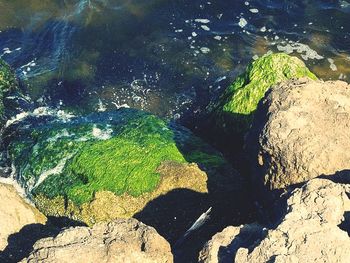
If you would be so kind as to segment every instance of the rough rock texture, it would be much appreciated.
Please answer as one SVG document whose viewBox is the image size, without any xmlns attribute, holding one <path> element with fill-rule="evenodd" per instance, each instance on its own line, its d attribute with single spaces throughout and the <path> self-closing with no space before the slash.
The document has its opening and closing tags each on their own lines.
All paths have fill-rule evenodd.
<svg viewBox="0 0 350 263">
<path fill-rule="evenodd" d="M 239 263 L 248 262 L 252 263 L 275 262 L 350 262 L 350 239 L 348 234 L 350 229 L 345 229 L 348 233 L 344 231 L 341 225 L 343 218 L 350 210 L 350 201 L 348 195 L 350 191 L 350 185 L 337 184 L 325 179 L 313 179 L 302 187 L 293 191 L 288 199 L 286 212 L 278 222 L 275 227 L 269 230 L 263 228 L 256 225 L 250 225 L 239 227 L 230 227 L 224 230 L 221 234 L 217 234 L 206 246 L 200 255 L 201 262 L 234 262 Z M 251 236 L 260 237 L 253 240 Z"/>
<path fill-rule="evenodd" d="M 122 219 L 107 223 L 96 224 L 93 228 L 83 227 L 70 228 L 61 232 L 57 237 L 42 239 L 36 242 L 34 246 L 34 250 L 28 258 L 21 262 L 39 262 L 54 263 L 58 262 L 63 263 L 93 263 L 97 262 L 130 263 L 137 263 L 141 262 L 146 263 L 169 263 L 173 262 L 170 245 L 165 239 L 158 234 L 154 228 L 147 226 L 140 222 L 134 219 L 123 220 Z"/>
<path fill-rule="evenodd" d="M 44 224 L 46 220 L 45 216 L 41 214 L 38 210 L 30 205 L 21 197 L 13 186 L 5 184 L 0 183 L 0 251 L 4 249 L 7 245 L 7 240 L 10 235 L 15 233 L 21 230 L 25 226 L 31 224 Z"/>
<path fill-rule="evenodd" d="M 205 244 L 204 248 L 200 251 L 199 258 L 199 263 L 216 263 L 233 262 L 232 258 L 237 249 L 242 246 L 246 244 L 251 244 L 257 239 L 261 237 L 263 231 L 260 225 L 256 224 L 252 224 L 239 227 L 230 226 L 226 228 L 221 232 L 213 236 L 211 240 Z"/>
<path fill-rule="evenodd" d="M 106 221 L 117 218 L 128 218 L 141 211 L 151 201 L 175 189 L 184 189 L 202 194 L 207 193 L 209 187 L 211 192 L 220 191 L 224 188 L 240 187 L 237 174 L 225 160 L 221 154 L 183 127 L 168 122 L 148 113 L 130 109 L 124 109 L 119 111 L 94 114 L 84 117 L 59 117 L 50 115 L 30 116 L 19 122 L 15 122 L 5 130 L 7 148 L 11 161 L 19 175 L 17 179 L 24 187 L 39 209 L 47 215 L 66 216 L 83 221 L 90 225 L 100 221 Z M 194 206 L 202 204 L 204 200 L 186 200 Z"/>
<path fill-rule="evenodd" d="M 253 114 L 257 107 L 259 102 L 266 92 L 270 87 L 288 79 L 306 77 L 313 79 L 317 79 L 315 75 L 311 73 L 301 60 L 283 53 L 267 54 L 253 62 L 247 67 L 246 71 L 235 80 L 231 86 L 227 88 L 217 104 L 211 105 L 210 110 L 214 116 L 214 121 L 219 128 L 232 136 L 232 132 L 243 133 L 247 131 L 253 119 Z"/>
<path fill-rule="evenodd" d="M 253 174 L 255 182 L 262 183 L 270 189 L 281 189 L 294 184 L 301 183 L 321 175 L 332 175 L 339 171 L 350 169 L 350 85 L 342 81 L 330 82 L 313 81 L 306 79 L 288 81 L 272 88 L 259 106 L 252 128 L 247 136 L 246 148 L 254 168 Z"/>
</svg>

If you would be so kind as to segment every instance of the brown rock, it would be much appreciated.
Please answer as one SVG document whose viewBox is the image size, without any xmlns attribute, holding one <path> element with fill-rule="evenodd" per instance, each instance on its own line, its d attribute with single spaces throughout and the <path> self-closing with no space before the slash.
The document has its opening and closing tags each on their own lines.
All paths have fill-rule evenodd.
<svg viewBox="0 0 350 263">
<path fill-rule="evenodd" d="M 167 241 L 158 234 L 154 228 L 145 225 L 135 219 L 121 219 L 106 223 L 95 224 L 93 228 L 83 227 L 70 228 L 63 231 L 55 238 L 47 238 L 39 240 L 34 246 L 34 250 L 28 258 L 21 262 L 39 262 L 82 263 L 108 262 L 119 263 L 136 263 L 140 262 L 145 263 L 168 263 L 173 262 L 170 246 Z"/>
<path fill-rule="evenodd" d="M 332 175 L 339 171 L 350 169 L 350 85 L 342 81 L 330 82 L 312 81 L 308 79 L 302 79 L 286 82 L 272 88 L 265 96 L 258 108 L 254 122 L 246 140 L 246 148 L 254 168 L 254 182 L 262 183 L 270 189 L 281 189 L 291 185 L 305 182 L 320 175 Z"/>
<path fill-rule="evenodd" d="M 221 234 L 214 236 L 201 253 L 203 259 L 203 254 L 210 255 L 206 257 L 208 259 L 200 262 L 212 263 L 217 262 L 227 262 L 221 260 L 229 258 L 227 253 L 223 259 L 217 249 L 219 247 L 230 255 L 230 262 L 243 263 L 286 262 L 310 262 L 314 263 L 333 262 L 345 263 L 350 262 L 350 239 L 348 233 L 342 230 L 339 226 L 344 218 L 344 214 L 350 212 L 350 200 L 346 193 L 350 191 L 349 185 L 345 185 L 337 184 L 325 179 L 313 179 L 301 188 L 294 191 L 288 199 L 287 204 L 287 211 L 274 229 L 266 230 L 262 227 L 248 225 L 248 226 L 225 229 Z M 245 237 L 261 237 L 256 239 L 242 238 L 243 231 Z M 209 245 L 222 240 L 221 244 L 217 243 L 213 246 Z"/>
<path fill-rule="evenodd" d="M 21 230 L 25 226 L 31 224 L 38 224 L 36 223 L 44 224 L 46 221 L 46 217 L 39 212 L 39 211 L 24 200 L 18 193 L 15 188 L 11 185 L 0 183 L 0 251 L 5 249 L 8 243 L 7 242 L 9 236 Z"/>
</svg>

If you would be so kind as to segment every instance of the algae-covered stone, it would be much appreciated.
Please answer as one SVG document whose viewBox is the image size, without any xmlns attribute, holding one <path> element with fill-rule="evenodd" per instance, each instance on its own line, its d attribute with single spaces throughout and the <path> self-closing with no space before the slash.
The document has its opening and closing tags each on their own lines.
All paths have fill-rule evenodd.
<svg viewBox="0 0 350 263">
<path fill-rule="evenodd" d="M 315 75 L 311 73 L 301 60 L 283 53 L 275 53 L 266 55 L 256 60 L 250 64 L 242 75 L 238 76 L 236 80 L 227 88 L 217 104 L 211 107 L 213 112 L 215 121 L 217 126 L 229 133 L 233 132 L 242 133 L 246 132 L 252 122 L 253 114 L 257 108 L 259 102 L 270 87 L 288 79 L 306 77 L 313 79 L 317 79 Z"/>
<path fill-rule="evenodd" d="M 134 110 L 126 109 L 111 113 L 103 113 L 93 114 L 87 117 L 73 117 L 68 120 L 58 119 L 51 116 L 29 117 L 24 121 L 11 125 L 5 133 L 12 139 L 8 142 L 8 151 L 18 174 L 18 179 L 41 210 L 47 215 L 67 215 L 91 223 L 118 217 L 129 217 L 138 212 L 151 200 L 174 189 L 184 188 L 203 193 L 207 192 L 207 186 L 208 180 L 219 185 L 222 181 L 218 172 L 216 178 L 211 178 L 198 167 L 204 168 L 210 165 L 210 169 L 219 170 L 227 164 L 222 156 L 186 129 L 162 120 L 150 114 Z"/>
<path fill-rule="evenodd" d="M 7 96 L 18 89 L 18 84 L 16 78 L 9 65 L 4 62 L 4 61 L 0 59 L 0 130 L 2 126 L 2 125 L 6 119 L 6 113 L 5 104 L 7 104 L 5 100 Z"/>
</svg>

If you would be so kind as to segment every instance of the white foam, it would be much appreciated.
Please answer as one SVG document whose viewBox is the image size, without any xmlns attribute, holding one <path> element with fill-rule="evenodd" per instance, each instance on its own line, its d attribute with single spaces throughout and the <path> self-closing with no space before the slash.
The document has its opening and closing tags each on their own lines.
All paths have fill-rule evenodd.
<svg viewBox="0 0 350 263">
<path fill-rule="evenodd" d="M 244 28 L 248 23 L 245 18 L 240 18 L 240 20 L 238 24 L 241 28 Z"/>
<path fill-rule="evenodd" d="M 206 24 L 210 22 L 210 20 L 208 19 L 196 19 L 193 21 L 200 23 Z"/>
<path fill-rule="evenodd" d="M 252 13 L 257 13 L 260 11 L 258 9 L 254 8 L 248 10 Z"/>
<path fill-rule="evenodd" d="M 206 31 L 210 31 L 210 28 L 209 27 L 205 25 L 201 25 L 201 28 Z"/>
<path fill-rule="evenodd" d="M 57 166 L 42 173 L 40 175 L 38 179 L 32 188 L 28 189 L 31 191 L 32 189 L 37 187 L 51 175 L 58 174 L 62 173 L 63 170 L 67 161 L 72 158 L 74 154 L 71 154 L 61 160 L 57 165 Z"/>
<path fill-rule="evenodd" d="M 112 137 L 113 129 L 107 127 L 107 129 L 106 130 L 102 130 L 96 127 L 98 126 L 94 125 L 92 132 L 92 135 L 96 138 L 100 140 L 107 140 L 111 138 Z"/>
<path fill-rule="evenodd" d="M 330 69 L 333 71 L 337 71 L 337 66 L 335 64 L 333 59 L 329 58 L 327 59 L 330 64 Z"/>
<path fill-rule="evenodd" d="M 324 57 L 318 54 L 315 50 L 311 49 L 308 45 L 300 43 L 290 41 L 290 42 L 283 45 L 281 44 L 277 45 L 277 49 L 288 54 L 295 52 L 299 53 L 304 60 L 309 60 L 307 59 L 315 60 L 313 59 L 319 60 L 324 59 Z"/>
<path fill-rule="evenodd" d="M 9 120 L 6 123 L 5 127 L 8 127 L 13 124 L 21 121 L 25 119 L 30 116 L 38 117 L 43 116 L 55 116 L 59 118 L 61 120 L 66 121 L 76 116 L 72 114 L 61 110 L 54 109 L 47 107 L 39 107 L 35 109 L 34 108 L 33 112 L 22 112 L 13 117 Z"/>
<path fill-rule="evenodd" d="M 201 47 L 200 49 L 202 53 L 206 54 L 210 52 L 210 49 L 206 47 Z"/>
<path fill-rule="evenodd" d="M 17 115 L 6 122 L 5 127 L 8 127 L 14 123 L 18 122 L 28 117 L 31 114 L 28 112 L 24 112 L 17 114 Z"/>
<path fill-rule="evenodd" d="M 102 102 L 100 98 L 99 100 L 98 109 L 97 108 L 98 112 L 105 112 L 107 108 L 106 107 Z"/>
</svg>

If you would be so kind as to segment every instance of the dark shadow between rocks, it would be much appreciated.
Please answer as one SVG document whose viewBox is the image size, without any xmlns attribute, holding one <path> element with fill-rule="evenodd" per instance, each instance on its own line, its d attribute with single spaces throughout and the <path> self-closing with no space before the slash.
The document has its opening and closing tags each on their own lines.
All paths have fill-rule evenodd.
<svg viewBox="0 0 350 263">
<path fill-rule="evenodd" d="M 211 114 L 204 114 L 197 119 L 192 126 L 188 126 L 200 137 L 203 138 L 225 155 L 232 165 L 236 169 L 242 174 L 245 174 L 249 172 L 249 167 L 244 150 L 244 144 L 245 136 L 248 131 L 254 115 L 254 113 L 248 115 L 231 113 L 221 113 L 221 119 L 226 123 L 226 127 L 218 127 L 217 115 Z"/>
<path fill-rule="evenodd" d="M 327 179 L 330 180 L 335 183 L 346 184 L 350 184 L 350 171 L 349 169 L 345 169 L 345 170 L 338 171 L 335 173 L 331 175 L 322 175 L 317 178 Z"/>
<path fill-rule="evenodd" d="M 5 263 L 11 263 L 18 262 L 27 257 L 32 252 L 35 242 L 42 238 L 53 237 L 57 236 L 64 228 L 74 226 L 80 226 L 85 225 L 80 222 L 75 221 L 68 218 L 62 217 L 49 217 L 46 225 L 38 224 L 32 224 L 24 226 L 19 232 L 13 234 L 8 237 L 8 244 L 6 248 L 2 251 L 0 251 L 0 262 Z"/>
<path fill-rule="evenodd" d="M 220 246 L 218 253 L 218 263 L 233 263 L 237 252 L 239 248 L 246 248 L 251 252 L 257 244 L 257 241 L 263 240 L 267 236 L 267 231 L 264 231 L 262 227 L 256 224 L 252 224 L 250 225 L 246 225 L 241 228 L 240 232 L 228 246 Z"/>
<path fill-rule="evenodd" d="M 176 189 L 151 201 L 147 205 L 141 212 L 137 213 L 134 217 L 144 223 L 153 227 L 171 244 L 175 262 L 197 262 L 198 255 L 204 244 L 215 234 L 228 225 L 238 225 L 250 221 L 247 215 L 250 208 L 241 195 L 226 196 L 226 199 L 216 199 L 210 194 L 205 194 L 186 189 Z M 200 228 L 184 238 L 185 233 L 202 214 L 207 211 L 209 207 L 212 207 L 210 217 L 206 223 Z"/>
<path fill-rule="evenodd" d="M 256 204 L 258 216 L 258 221 L 262 224 L 267 226 L 271 229 L 275 229 L 276 226 L 280 224 L 283 217 L 287 212 L 287 200 L 290 196 L 293 191 L 304 186 L 308 181 L 303 182 L 290 185 L 284 189 L 267 190 L 266 186 L 263 190 L 265 191 L 261 197 L 260 202 L 257 202 Z M 337 184 L 350 184 L 350 170 L 346 169 L 347 170 L 338 171 L 331 175 L 321 175 L 313 179 L 324 179 L 329 180 Z M 349 217 L 346 212 L 344 216 L 345 220 L 349 220 L 349 221 L 341 224 L 344 225 L 345 228 L 350 225 Z M 349 233 L 350 230 L 343 229 Z M 347 194 L 350 200 L 350 193 Z M 262 192 L 258 193 L 261 194 Z"/>
<path fill-rule="evenodd" d="M 340 225 L 338 225 L 339 228 L 344 231 L 348 233 L 349 237 L 350 235 L 350 211 L 348 211 L 344 213 L 344 219 Z"/>
</svg>

